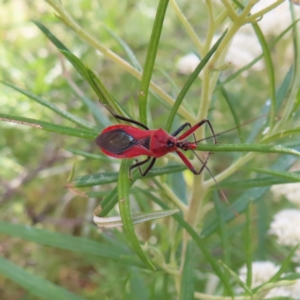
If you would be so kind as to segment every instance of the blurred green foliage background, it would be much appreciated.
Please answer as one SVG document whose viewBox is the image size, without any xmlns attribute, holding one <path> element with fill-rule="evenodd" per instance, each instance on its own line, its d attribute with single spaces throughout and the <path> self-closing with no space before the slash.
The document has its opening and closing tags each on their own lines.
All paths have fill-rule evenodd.
<svg viewBox="0 0 300 300">
<path fill-rule="evenodd" d="M 126 239 L 119 230 L 102 230 L 100 235 L 92 220 L 93 210 L 99 202 L 98 198 L 84 198 L 66 188 L 71 173 L 78 176 L 105 171 L 118 171 L 120 165 L 117 160 L 112 164 L 99 160 L 87 159 L 73 154 L 66 149 L 80 150 L 99 155 L 99 150 L 93 141 L 51 133 L 22 125 L 0 122 L 0 221 L 26 225 L 61 233 L 65 233 L 126 248 Z M 71 65 L 31 20 L 36 20 L 42 23 L 98 76 L 110 92 L 132 115 L 138 119 L 137 99 L 140 82 L 83 41 L 57 18 L 53 9 L 44 1 L 1 0 L 0 53 L 1 79 L 29 91 L 83 119 L 95 123 L 93 116 L 80 97 L 84 95 L 94 101 L 103 117 L 103 123 L 98 125 L 99 129 L 113 123 L 88 84 L 79 76 Z M 150 275 L 137 268 L 131 268 L 115 261 L 44 246 L 5 235 L 0 236 L 0 255 L 21 267 L 87 299 L 164 299 L 164 277 L 161 270 Z M 143 66 L 157 6 L 157 1 L 75 0 L 62 2 L 65 8 L 81 27 L 104 45 L 125 59 L 127 54 L 109 30 L 127 43 Z M 177 18 L 173 9 L 168 7 L 152 80 L 167 93 L 175 97 L 188 76 L 179 72 L 177 64 L 181 57 L 196 50 L 193 44 Z M 269 97 L 269 79 L 264 65 L 248 70 L 225 85 L 241 123 L 259 116 L 262 108 Z M 72 127 L 72 123 L 7 86 L 1 84 L 0 99 L 1 113 L 31 118 Z M 271 207 L 266 205 L 273 196 L 269 194 L 254 208 L 254 222 L 260 230 L 253 230 L 253 247 L 256 251 L 256 258 L 263 259 L 279 256 L 281 260 L 290 252 L 275 245 L 265 237 L 272 214 L 281 204 L 273 203 Z M 291 32 L 289 32 L 271 51 L 278 86 L 282 83 L 293 61 Z M 203 3 L 181 0 L 178 4 L 200 39 L 205 39 L 208 29 L 208 15 Z M 154 226 L 148 225 L 137 227 L 142 240 L 154 239 L 154 245 L 160 242 L 161 252 L 168 253 L 169 242 L 175 247 L 180 244 L 181 234 L 174 235 L 177 240 L 168 241 L 169 231 L 177 229 L 168 227 L 168 223 L 163 221 Z M 215 92 L 209 112 L 209 117 L 217 133 L 235 126 L 230 109 L 220 92 Z M 0 276 L 0 299 L 40 299 L 10 280 Z M 150 95 L 149 108 L 149 128 L 159 128 L 164 126 L 170 108 L 158 101 L 154 95 Z M 250 37 L 245 36 L 250 42 L 248 49 L 250 60 L 245 62 L 235 54 L 236 49 L 229 49 L 228 65 L 222 73 L 220 79 L 225 79 L 260 54 L 253 44 L 253 53 Z M 244 263 L 243 255 L 242 229 L 231 233 L 233 268 L 237 269 Z M 215 153 L 209 163 L 212 173 L 217 174 L 229 166 L 239 155 L 235 153 Z M 186 109 L 192 112 L 198 109 L 198 102 L 192 99 L 199 98 L 201 87 L 200 80 L 190 88 Z M 173 178 L 185 183 L 174 192 L 188 198 L 193 176 L 186 170 L 183 177 Z M 256 157 L 255 166 L 267 168 L 278 159 L 274 153 Z M 216 234 L 210 241 L 212 255 L 222 257 L 222 246 L 219 238 Z M 211 272 L 205 261 L 197 273 L 198 287 L 204 289 L 205 283 L 202 272 Z M 240 143 L 237 132 L 233 131 L 219 138 L 222 143 Z M 251 179 L 254 175 L 248 169 L 239 171 L 230 181 L 240 178 Z M 271 45 L 280 32 L 265 28 L 267 41 Z M 241 194 L 243 190 L 224 189 L 230 201 Z M 248 137 L 252 124 L 242 127 L 243 137 Z M 168 291 L 171 299 L 175 299 L 175 285 L 171 284 Z M 293 128 L 300 125 L 295 111 L 295 118 L 289 121 Z M 232 230 L 237 225 L 243 228 L 245 219 L 230 225 Z M 93 189 L 104 193 L 111 190 L 113 184 L 103 189 Z M 146 208 L 151 206 L 139 198 L 138 203 Z M 177 117 L 176 126 L 185 121 Z M 151 184 L 142 187 L 150 190 Z M 165 165 L 164 159 L 157 166 Z"/>
</svg>

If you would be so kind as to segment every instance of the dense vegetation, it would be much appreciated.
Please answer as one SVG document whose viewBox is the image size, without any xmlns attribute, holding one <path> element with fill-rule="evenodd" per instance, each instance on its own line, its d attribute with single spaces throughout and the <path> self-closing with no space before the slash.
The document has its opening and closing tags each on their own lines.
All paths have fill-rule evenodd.
<svg viewBox="0 0 300 300">
<path fill-rule="evenodd" d="M 283 1 L 205 1 L 103 1 L 16 1 L 1 1 L 1 52 L 0 171 L 0 205 L 0 295 L 2 299 L 228 299 L 235 295 L 242 299 L 259 299 L 275 297 L 293 299 L 298 298 L 298 269 L 300 237 L 295 229 L 299 227 L 298 173 L 299 146 L 299 99 L 300 62 L 298 21 L 294 5 Z M 236 129 L 218 136 L 217 146 L 209 139 L 198 146 L 202 161 L 212 151 L 206 170 L 199 176 L 193 175 L 176 155 L 170 154 L 158 160 L 147 178 L 141 178 L 136 169 L 130 181 L 127 169 L 134 161 L 113 159 L 102 154 L 93 140 L 106 126 L 118 123 L 100 103 L 99 99 L 117 113 L 143 122 L 150 128 L 163 128 L 170 133 L 185 122 L 195 123 L 208 118 L 217 134 L 235 127 Z M 204 126 L 195 132 L 197 140 L 210 136 L 210 131 Z M 202 164 L 190 153 L 185 154 L 199 169 Z M 111 217 L 121 215 L 115 223 Z"/>
</svg>

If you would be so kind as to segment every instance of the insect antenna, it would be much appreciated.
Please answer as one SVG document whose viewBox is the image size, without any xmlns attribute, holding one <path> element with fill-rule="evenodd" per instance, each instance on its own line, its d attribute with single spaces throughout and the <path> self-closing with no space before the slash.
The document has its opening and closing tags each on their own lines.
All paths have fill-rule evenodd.
<svg viewBox="0 0 300 300">
<path fill-rule="evenodd" d="M 230 129 L 224 131 L 204 138 L 196 141 L 194 142 L 197 144 L 208 139 L 214 138 L 216 137 L 224 134 L 235 130 L 243 126 L 253 122 L 259 119 L 266 117 L 266 115 L 263 115 L 261 116 L 248 121 Z"/>
</svg>

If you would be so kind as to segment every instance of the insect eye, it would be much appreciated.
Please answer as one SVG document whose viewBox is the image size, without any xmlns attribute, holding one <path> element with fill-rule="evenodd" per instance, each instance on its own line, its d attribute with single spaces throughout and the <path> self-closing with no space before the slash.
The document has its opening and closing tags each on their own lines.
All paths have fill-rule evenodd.
<svg viewBox="0 0 300 300">
<path fill-rule="evenodd" d="M 167 143 L 167 147 L 171 147 L 174 146 L 174 142 L 170 140 L 168 140 Z"/>
</svg>

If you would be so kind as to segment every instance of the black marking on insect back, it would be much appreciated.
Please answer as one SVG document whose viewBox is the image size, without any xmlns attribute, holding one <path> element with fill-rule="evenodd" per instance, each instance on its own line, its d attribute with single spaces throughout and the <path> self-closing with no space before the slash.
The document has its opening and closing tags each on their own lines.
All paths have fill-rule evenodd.
<svg viewBox="0 0 300 300">
<path fill-rule="evenodd" d="M 140 144 L 147 149 L 150 150 L 150 137 L 147 137 L 145 138 L 141 140 L 140 139 Z"/>
<path fill-rule="evenodd" d="M 109 152 L 116 154 L 122 154 L 122 153 L 138 143 L 138 141 L 133 138 L 133 137 L 123 130 L 121 129 L 116 129 L 114 130 L 105 132 L 99 135 L 96 139 L 96 143 L 99 147 L 104 149 Z"/>
</svg>

